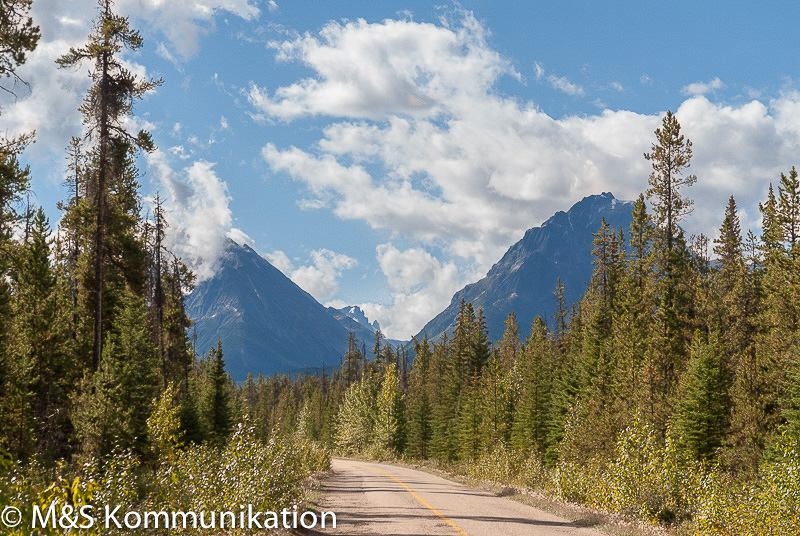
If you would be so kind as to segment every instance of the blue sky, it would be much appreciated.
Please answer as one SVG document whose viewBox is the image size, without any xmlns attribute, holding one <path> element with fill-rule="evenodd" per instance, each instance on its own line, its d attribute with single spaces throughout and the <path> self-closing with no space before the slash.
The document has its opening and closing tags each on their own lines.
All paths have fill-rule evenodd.
<svg viewBox="0 0 800 536">
<path fill-rule="evenodd" d="M 632 198 L 645 189 L 649 168 L 642 157 L 665 110 L 675 110 L 696 151 L 692 169 L 699 181 L 687 194 L 696 199 L 696 211 L 685 220 L 686 231 L 714 235 L 729 195 L 736 194 L 745 228 L 758 226 L 757 206 L 769 183 L 794 164 L 800 151 L 800 58 L 795 27 L 800 7 L 784 2 L 768 10 L 747 2 L 728 2 L 724 11 L 707 2 L 469 2 L 438 4 L 424 2 L 209 0 L 118 0 L 117 11 L 129 16 L 146 40 L 141 53 L 125 57 L 138 73 L 164 78 L 164 85 L 137 105 L 132 127 L 149 127 L 160 150 L 141 160 L 143 193 L 161 192 L 168 199 L 173 248 L 203 277 L 212 276 L 224 236 L 248 243 L 324 304 L 359 305 L 394 338 L 407 338 L 448 304 L 453 292 L 482 276 L 525 231 L 589 194 L 611 191 L 621 198 Z M 41 45 L 20 73 L 31 88 L 18 87 L 16 100 L 3 97 L 0 131 L 37 131 L 37 142 L 25 155 L 34 173 L 35 198 L 57 222 L 67 140 L 82 131 L 77 107 L 87 86 L 86 70 L 58 72 L 52 59 L 85 39 L 95 7 L 91 0 L 35 0 L 33 13 L 44 32 Z"/>
</svg>

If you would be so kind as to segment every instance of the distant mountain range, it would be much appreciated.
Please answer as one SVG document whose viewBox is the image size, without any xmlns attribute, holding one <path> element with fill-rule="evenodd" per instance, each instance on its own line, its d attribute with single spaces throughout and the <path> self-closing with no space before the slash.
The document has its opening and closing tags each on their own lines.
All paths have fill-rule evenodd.
<svg viewBox="0 0 800 536">
<path fill-rule="evenodd" d="M 614 230 L 621 226 L 627 231 L 631 220 L 632 202 L 617 200 L 610 192 L 586 197 L 571 207 L 567 212 L 559 211 L 539 227 L 529 229 L 521 240 L 512 246 L 481 280 L 465 287 L 454 295 L 449 306 L 422 328 L 417 338 L 427 335 L 430 340 L 438 338 L 445 330 L 451 331 L 462 299 L 473 304 L 474 308 L 483 307 L 491 339 L 495 341 L 501 339 L 507 314 L 513 311 L 516 315 L 522 338 L 526 335 L 530 324 L 537 314 L 545 318 L 552 317 L 555 307 L 554 294 L 559 276 L 564 284 L 566 302 L 570 304 L 580 299 L 584 293 L 593 270 L 591 253 L 593 234 L 600 228 L 602 217 Z"/>
<path fill-rule="evenodd" d="M 276 372 L 295 373 L 306 370 L 315 371 L 324 366 L 331 368 L 339 365 L 347 347 L 348 330 L 353 329 L 361 342 L 371 349 L 376 324 L 370 324 L 359 308 L 339 310 L 324 307 L 250 247 L 227 240 L 220 266 L 214 277 L 198 284 L 186 300 L 187 313 L 194 323 L 198 353 L 205 353 L 221 339 L 227 367 L 235 380 L 243 380 L 249 371 L 268 375 Z"/>
<path fill-rule="evenodd" d="M 359 307 L 326 308 L 248 246 L 228 240 L 220 266 L 214 277 L 198 284 L 186 301 L 187 314 L 193 319 L 198 352 L 203 354 L 221 338 L 227 366 L 235 380 L 243 380 L 249 370 L 255 374 L 294 373 L 338 366 L 347 347 L 348 332 L 352 330 L 369 355 L 379 323 L 370 321 Z M 553 295 L 558 277 L 564 282 L 566 302 L 571 303 L 580 299 L 592 274 L 591 253 L 593 236 L 604 217 L 609 225 L 627 229 L 631 220 L 632 202 L 616 200 L 610 192 L 584 198 L 566 212 L 558 212 L 539 227 L 529 229 L 521 240 L 512 246 L 483 279 L 467 286 L 454 295 L 449 306 L 426 325 L 418 335 L 434 339 L 451 329 L 462 297 L 477 307 L 483 306 L 491 338 L 496 341 L 502 336 L 504 321 L 509 311 L 515 311 L 523 336 L 535 315 L 551 317 L 554 307 Z M 389 339 L 390 344 L 403 344 Z"/>
</svg>

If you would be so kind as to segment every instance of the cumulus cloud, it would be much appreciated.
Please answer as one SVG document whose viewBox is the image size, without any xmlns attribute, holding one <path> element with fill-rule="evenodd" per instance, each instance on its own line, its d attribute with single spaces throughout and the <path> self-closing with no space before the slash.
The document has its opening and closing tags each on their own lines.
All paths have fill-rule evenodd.
<svg viewBox="0 0 800 536">
<path fill-rule="evenodd" d="M 472 15 L 465 13 L 461 26 L 451 28 L 403 20 L 387 20 L 379 24 L 368 23 L 362 19 L 344 23 L 330 22 L 316 36 L 308 33 L 298 38 L 271 44 L 279 60 L 302 62 L 312 67 L 318 75 L 280 88 L 271 93 L 267 89 L 252 85 L 248 99 L 259 112 L 255 117 L 288 120 L 307 115 L 320 115 L 377 119 L 399 114 L 421 117 L 434 117 L 449 107 L 451 100 L 484 94 L 500 74 L 516 74 L 509 62 L 487 46 L 485 31 Z M 454 61 L 442 63 L 444 56 Z"/>
<path fill-rule="evenodd" d="M 610 190 L 620 198 L 633 199 L 646 188 L 650 167 L 641 155 L 649 149 L 664 113 L 643 114 L 622 110 L 604 110 L 599 114 L 553 118 L 534 105 L 493 90 L 500 76 L 517 76 L 511 65 L 488 46 L 482 26 L 466 13 L 459 24 L 439 25 L 402 21 L 330 23 L 319 32 L 272 44 L 279 59 L 301 63 L 315 75 L 272 90 L 253 86 L 249 94 L 255 117 L 286 121 L 322 116 L 330 118 L 318 141 L 304 148 L 267 143 L 261 153 L 275 173 L 284 173 L 307 186 L 306 209 L 332 210 L 339 218 L 361 220 L 377 229 L 386 229 L 424 250 L 438 249 L 437 258 L 411 255 L 417 263 L 408 268 L 391 267 L 408 259 L 387 244 L 378 253 L 395 296 L 393 305 L 361 304 L 384 325 L 393 325 L 406 337 L 422 326 L 403 321 L 422 308 L 417 299 L 436 312 L 448 304 L 453 284 L 471 274 L 483 274 L 524 231 L 589 194 Z M 700 177 L 696 185 L 684 193 L 697 200 L 694 213 L 684 221 L 687 232 L 715 235 L 729 194 L 735 195 L 744 215 L 743 227 L 757 227 L 757 202 L 763 198 L 768 182 L 796 162 L 800 147 L 800 94 L 787 92 L 770 101 L 753 101 L 735 106 L 715 103 L 695 93 L 675 110 L 685 133 L 695 144 L 691 171 Z M 548 80 L 543 66 L 535 64 L 536 76 Z M 424 294 L 434 283 L 445 292 Z M 722 83 L 714 80 L 707 84 L 710 90 Z M 652 81 L 643 74 L 643 85 Z M 422 322 L 432 315 L 418 315 Z"/>
<path fill-rule="evenodd" d="M 293 268 L 292 262 L 284 252 L 279 250 L 264 254 L 264 257 L 275 267 L 287 276 L 290 275 Z"/>
<path fill-rule="evenodd" d="M 696 82 L 683 87 L 681 91 L 684 95 L 697 96 L 704 95 L 715 90 L 724 88 L 725 84 L 716 76 L 715 78 L 707 82 Z"/>
<path fill-rule="evenodd" d="M 321 302 L 328 301 L 336 295 L 339 289 L 339 280 L 345 270 L 349 270 L 357 265 L 357 261 L 349 256 L 331 251 L 323 248 L 311 252 L 308 264 L 297 267 L 293 263 L 283 251 L 278 250 L 265 254 L 265 258 L 300 287 Z"/>
<path fill-rule="evenodd" d="M 423 324 L 439 313 L 455 292 L 479 275 L 475 273 L 464 273 L 455 262 L 450 261 L 443 263 L 422 248 L 398 249 L 390 243 L 378 245 L 376 252 L 381 270 L 386 277 L 391 291 L 392 303 L 388 305 L 369 303 L 360 304 L 370 318 L 379 318 L 383 333 L 391 338 L 405 339 L 416 333 Z"/>
<path fill-rule="evenodd" d="M 179 171 L 173 169 L 164 152 L 158 150 L 148 156 L 148 165 L 158 178 L 164 194 L 167 219 L 169 226 L 167 233 L 168 246 L 176 255 L 180 256 L 195 273 L 200 282 L 213 276 L 225 246 L 225 240 L 228 236 L 239 243 L 252 245 L 252 240 L 241 230 L 232 228 L 232 218 L 229 206 L 230 198 L 227 185 L 215 172 L 213 162 L 197 161 Z"/>
</svg>

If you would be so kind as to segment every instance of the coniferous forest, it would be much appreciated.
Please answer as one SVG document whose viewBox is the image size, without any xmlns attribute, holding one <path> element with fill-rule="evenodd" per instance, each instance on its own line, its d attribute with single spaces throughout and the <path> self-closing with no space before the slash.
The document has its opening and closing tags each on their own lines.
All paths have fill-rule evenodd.
<svg viewBox="0 0 800 536">
<path fill-rule="evenodd" d="M 127 129 L 136 102 L 163 81 L 140 79 L 126 68 L 119 55 L 143 46 L 140 35 L 108 0 L 100 0 L 95 24 L 84 47 L 64 51 L 57 68 L 89 70 L 92 84 L 81 108 L 86 132 L 67 143 L 69 197 L 63 200 L 57 228 L 29 199 L 30 172 L 18 159 L 35 134 L 0 140 L 0 464 L 0 503 L 22 505 L 116 503 L 189 510 L 249 502 L 271 511 L 297 502 L 309 475 L 328 467 L 330 454 L 428 463 L 478 479 L 536 490 L 556 499 L 579 503 L 692 535 L 797 534 L 800 529 L 800 179 L 794 167 L 775 179 L 760 207 L 762 222 L 760 234 L 741 229 L 735 198 L 719 209 L 719 237 L 685 236 L 681 224 L 693 212 L 691 163 L 694 148 L 673 113 L 666 113 L 646 156 L 653 169 L 634 205 L 631 227 L 616 229 L 604 224 L 594 233 L 594 273 L 580 302 L 566 303 L 562 284 L 553 289 L 553 313 L 546 318 L 518 318 L 509 310 L 502 339 L 490 341 L 482 310 L 463 300 L 452 330 L 434 339 L 413 340 L 407 348 L 386 345 L 378 331 L 371 353 L 361 347 L 352 333 L 340 366 L 317 374 L 249 378 L 239 386 L 226 374 L 222 342 L 209 351 L 192 347 L 183 299 L 193 286 L 193 273 L 164 246 L 168 223 L 158 195 L 151 215 L 143 206 L 136 155 L 154 149 L 150 134 Z M 31 0 L 0 2 L 0 77 L 9 83 L 40 37 L 28 13 Z"/>
</svg>

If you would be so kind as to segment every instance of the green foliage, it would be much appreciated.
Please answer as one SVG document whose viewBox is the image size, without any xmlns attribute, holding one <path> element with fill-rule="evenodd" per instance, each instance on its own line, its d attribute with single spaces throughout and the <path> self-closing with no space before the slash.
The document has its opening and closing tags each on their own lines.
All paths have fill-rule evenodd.
<svg viewBox="0 0 800 536">
<path fill-rule="evenodd" d="M 710 460 L 715 454 L 717 449 L 722 446 L 728 424 L 729 407 L 729 390 L 730 386 L 729 375 L 724 359 L 724 352 L 718 333 L 713 331 L 706 342 L 697 332 L 683 392 L 676 416 L 676 432 L 683 438 L 689 451 L 699 460 Z"/>
<path fill-rule="evenodd" d="M 390 452 L 399 453 L 404 449 L 406 440 L 406 425 L 404 395 L 399 390 L 397 370 L 394 363 L 389 363 L 386 367 L 377 400 L 377 413 L 375 419 L 375 437 L 379 444 Z"/>
<path fill-rule="evenodd" d="M 33 0 L 4 0 L 0 6 L 0 78 L 12 78 L 19 81 L 16 70 L 20 65 L 24 64 L 27 58 L 27 53 L 32 51 L 36 48 L 40 35 L 39 28 L 34 24 L 32 18 L 28 15 Z"/>
<path fill-rule="evenodd" d="M 153 413 L 147 421 L 147 431 L 150 447 L 156 457 L 167 462 L 171 461 L 176 457 L 178 449 L 183 445 L 183 433 L 180 416 L 181 410 L 176 398 L 174 387 L 170 383 L 154 405 Z"/>
<path fill-rule="evenodd" d="M 151 413 L 151 406 L 159 391 L 158 364 L 153 346 L 148 333 L 147 312 L 139 299 L 129 296 L 124 299 L 117 314 L 114 328 L 106 343 L 100 368 L 93 374 L 85 377 L 75 404 L 74 424 L 83 455 L 87 457 L 101 457 L 110 453 L 114 447 L 133 448 L 138 454 L 146 450 L 147 421 Z"/>
<path fill-rule="evenodd" d="M 702 484 L 702 500 L 695 515 L 696 533 L 700 536 L 788 536 L 800 533 L 800 440 L 795 436 L 783 433 L 776 447 L 776 458 L 765 461 L 761 466 L 759 479 L 743 486 L 739 483 L 731 481 L 729 476 L 716 470 L 708 475 Z"/>
<path fill-rule="evenodd" d="M 219 445 L 223 444 L 231 431 L 234 422 L 233 415 L 234 411 L 232 406 L 234 397 L 231 396 L 232 382 L 226 372 L 221 341 L 218 341 L 217 347 L 211 349 L 205 360 L 200 364 L 201 374 L 197 379 L 198 410 L 201 429 L 206 437 L 211 441 Z"/>
<path fill-rule="evenodd" d="M 373 377 L 368 375 L 352 385 L 347 391 L 338 410 L 336 421 L 336 434 L 335 443 L 337 448 L 341 453 L 350 455 L 357 454 L 363 451 L 370 445 L 374 443 L 376 435 L 376 427 L 377 407 L 376 398 L 378 386 Z"/>
</svg>

